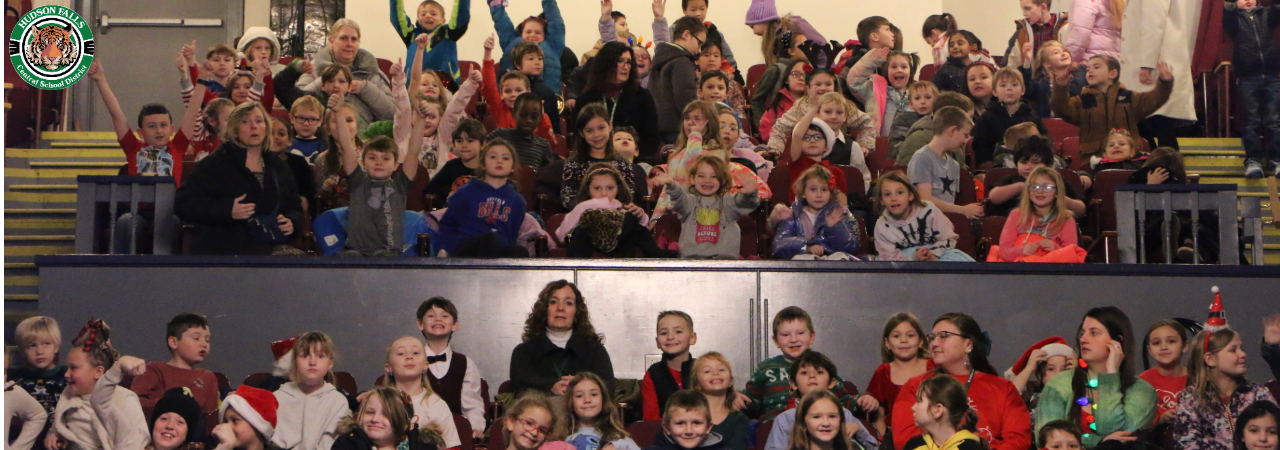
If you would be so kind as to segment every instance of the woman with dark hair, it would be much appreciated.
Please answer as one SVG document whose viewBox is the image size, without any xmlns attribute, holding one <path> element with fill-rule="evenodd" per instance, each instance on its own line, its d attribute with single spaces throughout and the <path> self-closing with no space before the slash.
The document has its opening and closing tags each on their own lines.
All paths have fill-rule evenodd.
<svg viewBox="0 0 1280 450">
<path fill-rule="evenodd" d="M 1036 424 L 1038 429 L 1051 421 L 1065 419 L 1081 426 L 1082 443 L 1087 448 L 1125 448 L 1127 444 L 1136 440 L 1133 432 L 1142 426 L 1152 423 L 1155 416 L 1155 390 L 1149 383 L 1137 377 L 1132 359 L 1134 339 L 1130 320 L 1120 309 L 1108 306 L 1090 309 L 1085 315 L 1079 329 L 1077 344 L 1080 360 L 1078 367 L 1055 376 L 1043 389 L 1038 405 Z"/>
<path fill-rule="evenodd" d="M 1009 381 L 1002 378 L 987 359 L 991 348 L 991 341 L 972 317 L 962 313 L 947 313 L 935 320 L 931 333 L 925 337 L 937 369 L 911 379 L 903 385 L 892 409 L 892 434 L 895 448 L 902 448 L 912 437 L 922 434 L 913 419 L 912 407 L 916 402 L 918 389 L 924 380 L 939 374 L 946 374 L 960 381 L 966 388 L 970 405 L 978 414 L 977 429 L 979 435 L 989 443 L 992 450 L 1025 450 L 1032 445 L 1031 425 L 1029 413 L 1016 387 Z"/>
<path fill-rule="evenodd" d="M 603 344 L 603 334 L 597 334 L 591 323 L 587 306 L 578 288 L 567 280 L 559 280 L 550 283 L 541 291 L 525 324 L 521 343 L 512 351 L 509 376 L 517 396 L 528 390 L 547 392 L 559 396 L 565 396 L 569 381 L 577 373 L 590 372 L 599 376 L 607 386 L 605 392 L 612 393 L 616 382 L 610 357 Z"/>
<path fill-rule="evenodd" d="M 655 157 L 661 144 L 657 123 L 657 112 L 653 97 L 647 89 L 640 87 L 635 68 L 635 56 L 631 47 L 622 42 L 611 42 L 605 44 L 589 63 L 585 87 L 576 101 L 579 106 L 598 102 L 603 104 L 608 113 L 608 120 L 613 128 L 627 126 L 635 128 L 638 133 L 636 137 L 641 160 L 648 161 Z"/>
</svg>

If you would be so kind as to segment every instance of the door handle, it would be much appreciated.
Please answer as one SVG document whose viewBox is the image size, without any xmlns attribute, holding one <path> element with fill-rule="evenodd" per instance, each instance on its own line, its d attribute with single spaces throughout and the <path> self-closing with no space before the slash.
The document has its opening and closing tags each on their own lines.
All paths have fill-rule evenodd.
<svg viewBox="0 0 1280 450">
<path fill-rule="evenodd" d="M 99 17 L 98 25 L 102 28 L 114 27 L 219 27 L 223 26 L 223 20 L 216 18 L 122 18 L 110 17 L 108 12 L 102 11 Z"/>
</svg>

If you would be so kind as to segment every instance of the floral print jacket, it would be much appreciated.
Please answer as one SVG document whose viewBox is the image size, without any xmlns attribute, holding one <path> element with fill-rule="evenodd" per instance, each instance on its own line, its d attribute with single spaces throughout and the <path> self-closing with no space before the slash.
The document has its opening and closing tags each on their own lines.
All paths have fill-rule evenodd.
<svg viewBox="0 0 1280 450">
<path fill-rule="evenodd" d="M 1206 405 L 1193 393 L 1193 388 L 1189 387 L 1179 395 L 1173 428 L 1173 433 L 1177 443 L 1177 448 L 1185 450 L 1233 450 L 1233 428 L 1235 420 L 1246 407 L 1257 401 L 1277 402 L 1265 387 L 1246 382 L 1240 385 L 1226 402 Z"/>
</svg>

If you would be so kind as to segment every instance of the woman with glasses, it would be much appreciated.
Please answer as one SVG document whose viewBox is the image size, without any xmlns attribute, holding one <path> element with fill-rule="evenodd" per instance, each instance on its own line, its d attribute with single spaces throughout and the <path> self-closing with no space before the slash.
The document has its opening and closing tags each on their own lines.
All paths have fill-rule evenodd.
<svg viewBox="0 0 1280 450">
<path fill-rule="evenodd" d="M 604 381 L 604 391 L 612 394 L 616 381 L 610 357 L 603 344 L 603 334 L 597 334 L 590 320 L 589 312 L 581 293 L 575 285 L 565 280 L 559 280 L 550 283 L 541 291 L 531 313 L 527 316 L 521 343 L 513 350 L 510 361 L 509 376 L 517 396 L 527 391 L 537 391 L 557 396 L 567 396 L 569 382 L 575 374 L 585 372 L 594 373 Z"/>
<path fill-rule="evenodd" d="M 656 106 L 650 92 L 639 85 L 634 51 L 628 44 L 619 42 L 605 43 L 596 56 L 588 62 L 586 86 L 576 100 L 576 105 L 585 105 L 598 102 L 602 103 L 608 111 L 609 122 L 613 128 L 630 127 L 635 128 L 639 160 L 649 162 L 657 154 L 660 144 Z"/>
<path fill-rule="evenodd" d="M 1025 450 L 1032 444 L 1030 415 L 1017 389 L 1011 382 L 1000 377 L 987 358 L 991 348 L 991 342 L 974 319 L 964 313 L 949 313 L 941 316 L 934 323 L 931 334 L 924 336 L 937 369 L 911 379 L 902 387 L 892 409 L 892 437 L 896 448 L 901 448 L 910 438 L 922 434 L 912 417 L 912 407 L 917 401 L 917 391 L 922 381 L 938 374 L 948 374 L 965 385 L 970 405 L 978 413 L 977 426 L 978 433 L 989 445 L 992 450 Z"/>
</svg>

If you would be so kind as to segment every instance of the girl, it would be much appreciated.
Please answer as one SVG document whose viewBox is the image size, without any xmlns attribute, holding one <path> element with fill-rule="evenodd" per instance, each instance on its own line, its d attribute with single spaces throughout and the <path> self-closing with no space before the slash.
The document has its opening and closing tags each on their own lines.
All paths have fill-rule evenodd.
<svg viewBox="0 0 1280 450">
<path fill-rule="evenodd" d="M 793 426 L 787 450 L 852 450 L 858 448 L 845 432 L 846 426 L 844 414 L 836 396 L 826 389 L 817 389 L 806 394 L 798 403 L 797 420 L 804 420 L 803 426 Z"/>
<path fill-rule="evenodd" d="M 560 242 L 568 241 L 569 257 L 588 258 L 598 251 L 610 257 L 627 258 L 634 257 L 638 249 L 646 257 L 678 257 L 677 252 L 659 248 L 647 227 L 650 219 L 643 209 L 633 203 L 631 195 L 626 189 L 623 177 L 612 165 L 597 163 L 592 166 L 583 179 L 577 194 L 576 206 L 565 217 L 559 228 L 555 231 Z"/>
<path fill-rule="evenodd" d="M 1070 53 L 1061 42 L 1054 40 L 1043 42 L 1033 61 L 1031 57 L 1025 55 L 1023 65 L 1019 67 L 1026 82 L 1026 91 L 1023 96 L 1035 107 L 1040 118 L 1053 117 L 1050 105 L 1051 89 L 1051 81 L 1056 74 L 1065 72 L 1070 73 L 1069 96 L 1078 96 L 1087 84 L 1087 66 L 1073 61 Z"/>
<path fill-rule="evenodd" d="M 232 111 L 236 105 L 231 100 L 223 98 L 216 98 L 208 103 L 200 114 L 201 120 L 197 122 L 196 137 L 192 141 L 191 148 L 189 152 L 194 160 L 201 160 L 220 145 L 222 136 Z"/>
<path fill-rule="evenodd" d="M 791 217 L 781 222 L 773 242 L 773 256 L 779 259 L 792 259 L 857 260 L 854 256 L 860 249 L 861 233 L 850 212 L 833 200 L 838 191 L 834 187 L 834 178 L 831 171 L 824 166 L 814 165 L 798 176 L 791 189 L 800 194 L 791 207 Z"/>
<path fill-rule="evenodd" d="M 176 387 L 166 391 L 161 399 L 156 403 L 152 414 L 154 418 L 152 422 L 151 443 L 146 450 L 196 450 L 200 448 L 196 442 L 200 441 L 203 429 L 201 409 L 198 403 L 186 388 Z"/>
<path fill-rule="evenodd" d="M 958 30 L 947 34 L 947 58 L 944 64 L 940 65 L 931 80 L 940 91 L 949 91 L 965 93 L 966 79 L 965 70 L 972 62 L 969 57 L 970 40 L 974 34 L 966 30 Z"/>
<path fill-rule="evenodd" d="M 47 448 L 118 449 L 137 449 L 147 446 L 150 435 L 144 414 L 136 394 L 118 385 L 125 376 L 139 376 L 146 372 L 144 360 L 129 356 L 121 356 L 111 344 L 109 327 L 100 320 L 90 320 L 88 324 L 78 333 L 67 356 L 66 387 L 57 405 L 52 429 L 47 435 L 45 442 Z"/>
<path fill-rule="evenodd" d="M 416 423 L 423 427 L 438 430 L 444 444 L 443 448 L 450 448 L 462 445 L 453 420 L 453 415 L 445 401 L 432 390 L 426 371 L 425 350 L 420 340 L 411 336 L 404 336 L 393 342 L 387 352 L 382 386 L 396 388 L 397 394 L 403 392 L 410 400 L 409 417 L 416 417 Z M 366 405 L 361 407 L 357 423 L 364 426 L 366 412 L 369 408 L 368 404 L 374 395 L 365 399 Z M 397 431 L 407 427 L 392 426 Z"/>
<path fill-rule="evenodd" d="M 882 210 L 881 219 L 876 225 L 874 235 L 879 261 L 974 261 L 967 254 L 955 248 L 958 237 L 949 219 L 930 202 L 921 201 L 914 185 L 900 172 L 890 172 L 878 179 L 876 186 Z"/>
<path fill-rule="evenodd" d="M 873 124 L 881 136 L 890 136 L 895 119 L 898 114 L 909 110 L 910 96 L 908 89 L 919 61 L 914 55 L 898 52 L 892 52 L 890 48 L 882 48 L 871 51 L 854 65 L 846 75 L 847 85 L 857 99 L 863 103 L 868 111 L 872 111 Z"/>
<path fill-rule="evenodd" d="M 406 92 L 403 72 L 397 64 L 392 64 L 392 97 L 396 104 L 393 136 L 399 148 L 407 148 L 412 124 L 412 114 L 416 112 L 425 119 L 424 138 L 419 161 L 401 161 L 405 164 L 420 164 L 434 178 L 449 158 L 454 131 L 465 114 L 466 107 L 481 85 L 482 77 L 479 71 L 471 71 L 466 81 L 458 90 L 458 94 L 448 102 L 442 101 L 447 97 L 439 93 L 447 91 L 436 86 L 440 83 L 434 72 L 424 73 L 420 64 L 413 67 L 411 84 L 417 87 Z M 417 52 L 422 53 L 429 42 L 429 34 L 419 34 Z"/>
<path fill-rule="evenodd" d="M 1151 385 L 1135 376 L 1132 360 L 1133 337 L 1129 318 L 1116 307 L 1095 307 L 1086 313 L 1080 326 L 1077 341 L 1080 362 L 1077 367 L 1056 376 L 1045 386 L 1040 398 L 1036 414 L 1037 429 L 1054 420 L 1068 419 L 1081 427 L 1083 445 L 1087 448 L 1095 448 L 1104 441 L 1115 440 L 1122 443 L 1132 441 L 1134 430 L 1151 423 L 1155 415 L 1155 392 Z"/>
<path fill-rule="evenodd" d="M 1157 363 L 1157 367 L 1146 370 L 1137 376 L 1152 385 L 1156 391 L 1157 399 L 1156 423 L 1172 423 L 1175 416 L 1178 396 L 1186 388 L 1187 378 L 1187 368 L 1183 364 L 1183 355 L 1189 349 L 1187 345 L 1187 329 L 1176 319 L 1163 319 L 1152 325 L 1144 339 L 1146 350 Z"/>
<path fill-rule="evenodd" d="M 1074 3 L 1069 15 L 1071 19 L 1071 25 L 1065 45 L 1077 63 L 1084 63 L 1096 55 L 1106 55 L 1119 59 L 1121 58 L 1121 32 L 1124 13 L 1127 5 L 1127 0 L 1101 0 L 1095 1 Z"/>
<path fill-rule="evenodd" d="M 336 350 L 333 340 L 323 332 L 308 331 L 296 337 L 292 351 L 292 368 L 290 374 L 290 382 L 283 385 L 273 394 L 279 404 L 277 411 L 277 422 L 271 442 L 279 447 L 306 450 L 323 450 L 331 447 L 338 435 L 337 428 L 342 420 L 351 415 L 346 397 L 335 388 L 332 370 L 336 357 Z"/>
<path fill-rule="evenodd" d="M 1076 223 L 1066 203 L 1065 186 L 1057 169 L 1042 166 L 1033 170 L 1024 186 L 1019 208 L 1010 213 L 1002 231 L 998 248 L 992 247 L 993 254 L 987 261 L 1020 262 L 1044 262 L 1083 263 L 1086 252 L 1077 245 L 1078 232 Z"/>
<path fill-rule="evenodd" d="M 511 178 L 518 159 L 512 147 L 505 140 L 495 139 L 488 142 L 478 155 L 483 164 L 477 174 L 448 198 L 448 207 L 440 222 L 440 244 L 435 248 L 444 255 L 454 254 L 462 244 L 479 239 L 488 240 L 493 239 L 502 253 L 520 254 L 521 249 L 516 244 L 520 227 L 526 208 L 526 203 Z"/>
<path fill-rule="evenodd" d="M 394 450 L 398 449 L 431 450 L 450 447 L 446 440 L 442 441 L 437 433 L 426 427 L 418 428 L 415 421 L 415 406 L 410 405 L 413 401 L 410 395 L 393 387 L 379 387 L 368 393 L 356 418 L 344 418 L 338 429 L 340 436 L 333 444 L 332 450 Z M 452 416 L 450 415 L 450 426 L 452 426 Z"/>
<path fill-rule="evenodd" d="M 311 95 L 325 104 L 327 109 L 334 109 L 342 103 L 351 104 L 355 95 L 355 87 L 353 83 L 353 74 L 350 68 L 341 64 L 330 64 L 322 70 L 311 69 L 309 63 L 300 58 L 293 63 L 289 65 L 276 76 L 275 85 L 280 86 L 278 96 L 282 104 L 291 105 L 299 98 L 305 95 Z M 307 69 L 320 72 L 320 81 L 316 90 L 306 90 L 298 85 L 297 81 Z M 360 114 L 359 109 L 352 105 L 353 110 L 357 112 L 356 116 L 359 130 L 365 130 L 374 120 L 376 116 Z M 366 85 L 361 82 L 361 90 Z M 394 104 L 386 106 L 394 108 Z M 368 87 L 375 90 L 372 85 Z"/>
<path fill-rule="evenodd" d="M 728 163 L 718 155 L 701 155 L 691 164 L 687 173 L 692 185 L 686 188 L 663 173 L 655 177 L 655 181 L 665 183 L 664 194 L 668 194 L 671 207 L 681 220 L 682 226 L 679 242 L 679 250 L 682 258 L 719 258 L 736 259 L 740 252 L 741 231 L 737 221 L 758 207 L 760 201 L 755 182 L 738 172 L 732 181 L 742 187 L 738 194 L 729 193 L 731 185 Z M 701 143 L 701 133 L 694 132 L 689 137 L 690 142 Z"/>
<path fill-rule="evenodd" d="M 272 441 L 277 420 L 277 409 L 279 405 L 274 395 L 269 391 L 245 385 L 241 385 L 224 399 L 219 408 L 219 418 L 222 423 L 213 428 L 211 434 L 217 439 L 218 444 L 214 450 L 269 450 L 280 449 Z"/>
<path fill-rule="evenodd" d="M 1278 446 L 1277 425 L 1280 420 L 1280 407 L 1268 402 L 1256 402 L 1242 411 L 1235 425 L 1235 448 L 1249 450 L 1276 450 Z"/>
<path fill-rule="evenodd" d="M 836 91 L 836 75 L 828 69 L 816 69 L 807 76 L 805 96 L 797 100 L 791 109 L 784 114 L 774 123 L 772 132 L 767 140 L 770 151 L 780 153 L 785 149 L 786 139 L 791 136 L 793 130 L 802 118 L 813 109 L 820 107 L 822 94 Z M 856 135 L 858 144 L 867 151 L 874 148 L 877 131 L 872 119 L 864 113 L 854 108 L 852 113 L 845 113 L 845 121 L 832 129 L 839 130 L 849 136 Z"/>
<path fill-rule="evenodd" d="M 706 398 L 710 408 L 712 426 L 711 431 L 721 436 L 723 447 L 732 450 L 745 450 L 748 446 L 749 417 L 733 409 L 733 405 L 736 395 L 731 367 L 727 359 L 719 352 L 709 352 L 697 358 L 693 366 L 694 378 L 691 389 L 702 393 Z"/>
<path fill-rule="evenodd" d="M 1094 156 L 1089 160 L 1095 174 L 1103 170 L 1140 170 L 1148 159 L 1147 155 L 1137 155 L 1137 144 L 1128 131 L 1121 129 L 1113 129 L 1108 135 L 1105 149 L 1101 156 Z M 1144 185 L 1146 180 L 1142 180 Z"/>
<path fill-rule="evenodd" d="M 1227 450 L 1232 449 L 1234 420 L 1248 405 L 1258 402 L 1268 402 L 1275 404 L 1276 400 L 1265 387 L 1252 383 L 1243 377 L 1247 372 L 1242 341 L 1238 333 L 1228 327 L 1217 331 L 1206 330 L 1199 333 L 1190 341 L 1191 351 L 1188 371 L 1188 387 L 1179 396 L 1173 428 L 1173 433 L 1179 447 L 1188 450 Z"/>
<path fill-rule="evenodd" d="M 1032 443 L 1029 413 L 1012 383 L 1000 377 L 986 357 L 992 344 L 973 317 L 959 313 L 948 313 L 938 318 L 934 323 L 931 334 L 926 336 L 937 369 L 908 381 L 900 391 L 894 407 L 893 434 L 896 448 L 900 448 L 910 439 L 924 431 L 912 419 L 920 420 L 919 410 L 931 410 L 935 407 L 923 408 L 918 399 L 927 398 L 933 403 L 944 403 L 954 420 L 964 412 L 956 410 L 956 405 L 968 403 L 978 415 L 976 421 L 966 420 L 965 427 L 972 423 L 975 431 L 996 450 L 1022 450 L 1030 447 Z M 954 386 L 961 389 L 961 397 L 967 393 L 968 401 L 953 398 L 951 394 L 937 389 L 938 380 L 925 385 L 926 381 L 942 373 L 960 382 Z M 947 402 L 939 401 L 939 393 L 946 393 Z M 929 416 L 936 420 L 938 416 L 934 410 Z"/>
<path fill-rule="evenodd" d="M 503 440 L 506 444 L 505 450 L 537 450 L 545 443 L 550 433 L 558 429 L 559 419 L 555 414 L 556 408 L 546 395 L 536 392 L 529 392 L 521 395 L 508 407 L 505 416 L 501 419 Z"/>
<path fill-rule="evenodd" d="M 322 130 L 326 150 L 316 155 L 313 167 L 315 184 L 317 188 L 317 200 L 320 204 L 314 210 L 317 215 L 328 209 L 348 206 L 350 202 L 350 192 L 346 173 L 342 168 L 340 147 L 336 140 L 338 126 L 345 126 L 354 138 L 356 148 L 364 148 L 364 140 L 357 132 L 359 126 L 355 107 L 345 103 L 340 103 L 337 108 L 326 112 L 327 117 Z"/>
<path fill-rule="evenodd" d="M 277 117 L 271 117 L 271 128 L 272 152 L 288 165 L 290 169 L 297 187 L 297 191 L 302 199 L 303 210 L 308 212 L 315 202 L 316 189 L 311 171 L 311 166 L 307 161 L 305 157 L 300 154 L 289 152 L 294 139 L 292 125 L 287 121 Z"/>
<path fill-rule="evenodd" d="M 1073 368 L 1078 358 L 1074 350 L 1067 346 L 1064 339 L 1055 336 L 1044 340 L 1027 350 L 1015 365 L 1005 373 L 1005 377 L 1010 379 L 1013 384 L 1022 394 L 1023 401 L 1032 412 L 1032 418 L 1034 422 L 1039 399 L 1045 385 L 1059 373 Z"/>
<path fill-rule="evenodd" d="M 765 159 L 755 150 L 759 147 L 752 143 L 750 138 L 743 130 L 737 114 L 728 106 L 723 104 L 716 104 L 720 133 L 719 139 L 722 145 L 729 148 L 731 160 L 738 160 L 748 167 L 753 167 L 760 178 L 767 180 L 774 166 L 773 162 Z"/>
<path fill-rule="evenodd" d="M 676 150 L 672 152 L 668 164 L 655 167 L 657 174 L 652 174 L 650 180 L 650 185 L 655 189 L 665 183 L 658 179 L 658 174 L 665 175 L 683 187 L 689 187 L 692 181 L 693 163 L 697 158 L 706 155 L 714 156 L 725 161 L 729 161 L 730 154 L 718 140 L 721 134 L 715 108 L 708 101 L 696 100 L 688 105 L 683 112 L 682 131 L 676 142 Z M 729 178 L 736 181 L 728 187 L 730 195 L 744 192 L 746 186 L 737 184 L 736 180 L 750 180 L 761 199 L 769 199 L 772 193 L 765 182 L 752 169 L 735 162 L 728 162 Z M 668 192 L 664 190 L 657 200 L 650 222 L 652 225 L 672 208 L 673 201 Z M 707 142 L 701 141 L 703 135 L 716 137 Z M 700 135 L 696 141 L 690 137 L 694 134 Z"/>
<path fill-rule="evenodd" d="M 954 377 L 943 375 L 935 375 L 921 382 L 911 409 L 914 424 L 924 432 L 907 441 L 903 450 L 929 449 L 984 450 L 988 448 L 985 440 L 977 434 L 978 413 L 970 406 L 964 385 Z"/>
<path fill-rule="evenodd" d="M 924 40 L 931 46 L 932 63 L 939 68 L 945 61 L 945 57 L 949 55 L 949 37 L 958 30 L 958 25 L 955 18 L 949 13 L 928 16 L 924 22 L 922 32 Z"/>
<path fill-rule="evenodd" d="M 790 60 L 785 70 L 785 78 L 778 81 L 780 87 L 772 92 L 760 111 L 759 132 L 761 138 L 767 142 L 771 137 L 776 119 L 791 109 L 797 98 L 804 97 L 806 90 L 806 84 L 805 80 L 808 73 L 812 71 L 812 67 L 802 60 Z M 758 84 L 759 88 L 766 85 Z"/>
<path fill-rule="evenodd" d="M 564 440 L 579 450 L 640 450 L 639 446 L 632 440 L 622 424 L 622 419 L 617 406 L 608 392 L 602 392 L 603 381 L 595 374 L 588 372 L 583 372 L 574 376 L 569 382 L 569 391 L 571 395 L 565 396 L 565 410 L 573 412 L 568 417 L 568 429 L 573 432 Z"/>
<path fill-rule="evenodd" d="M 843 194 L 849 190 L 842 170 L 838 170 L 822 159 L 832 153 L 836 139 L 833 129 L 823 121 L 814 120 L 821 110 L 815 107 L 799 121 L 792 132 L 788 169 L 791 180 L 798 180 L 801 174 L 809 168 L 816 165 L 826 166 L 832 172 L 833 184 L 832 189 L 836 191 L 837 203 L 841 206 L 847 206 L 847 197 Z M 799 192 L 788 187 L 789 191 L 786 200 L 791 201 Z"/>
<path fill-rule="evenodd" d="M 993 82 L 993 78 L 996 70 L 993 65 L 982 61 L 978 61 L 971 64 L 965 71 L 966 85 L 966 91 L 963 91 L 970 97 L 974 104 L 975 108 L 974 117 L 981 117 L 991 103 L 994 97 Z"/>
<path fill-rule="evenodd" d="M 579 192 L 589 166 L 599 163 L 612 165 L 623 177 L 626 183 L 616 187 L 627 189 L 627 197 L 632 198 L 645 197 L 648 193 L 646 184 L 645 189 L 637 189 L 634 166 L 617 155 L 612 145 L 611 128 L 609 121 L 609 113 L 601 103 L 591 103 L 581 108 L 575 120 L 578 139 L 573 153 L 564 164 L 561 179 L 560 197 L 565 208 L 572 210 L 578 204 Z"/>
<path fill-rule="evenodd" d="M 900 389 L 907 381 L 935 368 L 932 360 L 928 358 L 927 343 L 921 323 L 913 313 L 903 312 L 891 316 L 885 323 L 882 334 L 882 347 L 880 351 L 882 362 L 876 369 L 867 385 L 867 393 L 873 396 L 884 409 L 880 414 L 883 423 L 877 425 L 879 435 L 883 436 L 885 429 L 891 426 L 892 409 Z"/>
</svg>

